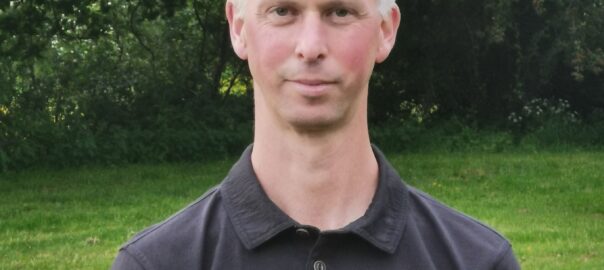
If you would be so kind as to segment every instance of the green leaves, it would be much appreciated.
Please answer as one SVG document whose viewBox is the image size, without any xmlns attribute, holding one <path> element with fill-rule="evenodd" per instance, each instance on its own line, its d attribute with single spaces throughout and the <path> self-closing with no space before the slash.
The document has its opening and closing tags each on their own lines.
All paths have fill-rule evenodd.
<svg viewBox="0 0 604 270">
<path fill-rule="evenodd" d="M 599 107 L 604 107 L 604 47 L 604 5 L 602 0 L 590 1 L 555 0 L 551 1 L 531 0 L 487 0 L 429 1 L 411 0 L 399 2 L 403 16 L 398 42 L 389 59 L 377 69 L 379 73 L 372 82 L 370 116 L 371 122 L 382 122 L 391 118 L 405 119 L 409 112 L 399 109 L 403 101 L 412 101 L 425 107 L 439 105 L 438 116 L 446 118 L 452 115 L 471 119 L 483 125 L 500 125 L 508 114 L 536 98 L 568 99 L 573 108 L 585 117 Z"/>
<path fill-rule="evenodd" d="M 230 50 L 221 9 L 223 3 L 215 1 L 130 1 L 25 1 L 21 4 L 7 7 L 0 14 L 0 64 L 0 155 L 0 170 L 14 170 L 38 165 L 67 166 L 92 163 L 116 163 L 145 161 L 190 160 L 210 155 L 223 155 L 228 151 L 238 151 L 250 141 L 251 102 L 245 92 L 247 86 L 245 72 Z M 218 89 L 234 78 L 239 96 L 220 95 Z M 211 134 L 229 135 L 229 139 L 220 139 Z M 247 133 L 237 129 L 246 125 Z"/>
<path fill-rule="evenodd" d="M 224 12 L 224 1 L 204 0 L 30 0 L 26 1 L 0 1 L 0 142 L 5 168 L 19 168 L 56 161 L 60 152 L 66 163 L 109 162 L 134 162 L 144 160 L 183 160 L 200 158 L 207 149 L 235 149 L 251 139 L 241 128 L 251 126 L 252 117 L 249 72 L 245 63 L 237 59 L 231 50 Z M 604 104 L 604 0 L 459 0 L 439 1 L 410 0 L 398 2 L 404 15 L 396 46 L 385 63 L 378 65 L 371 81 L 369 118 L 372 125 L 389 124 L 414 119 L 425 125 L 453 117 L 483 126 L 508 127 L 508 116 L 536 99 L 568 100 L 570 108 L 580 118 L 587 118 Z"/>
</svg>

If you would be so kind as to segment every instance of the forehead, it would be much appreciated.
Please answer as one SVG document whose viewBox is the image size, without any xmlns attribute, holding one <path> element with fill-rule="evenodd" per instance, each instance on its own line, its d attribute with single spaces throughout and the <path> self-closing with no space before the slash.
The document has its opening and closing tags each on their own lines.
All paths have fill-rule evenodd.
<svg viewBox="0 0 604 270">
<path fill-rule="evenodd" d="M 330 6 L 345 5 L 366 6 L 370 6 L 372 5 L 377 6 L 378 0 L 238 0 L 241 1 L 246 1 L 246 4 L 252 6 L 262 6 L 276 4 L 287 4 L 299 6 Z"/>
</svg>

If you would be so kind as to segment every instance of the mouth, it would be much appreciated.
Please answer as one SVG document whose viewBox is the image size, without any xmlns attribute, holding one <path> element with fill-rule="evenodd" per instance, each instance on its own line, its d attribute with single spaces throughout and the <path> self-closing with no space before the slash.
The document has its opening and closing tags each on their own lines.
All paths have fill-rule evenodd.
<svg viewBox="0 0 604 270">
<path fill-rule="evenodd" d="M 297 92 L 301 94 L 306 97 L 314 98 L 319 97 L 325 94 L 338 82 L 334 80 L 318 79 L 294 79 L 292 80 L 286 80 L 286 82 L 293 84 Z"/>
<path fill-rule="evenodd" d="M 335 81 L 319 79 L 298 79 L 294 80 L 291 80 L 291 82 L 304 85 L 313 86 L 325 85 L 334 84 L 335 82 Z"/>
</svg>

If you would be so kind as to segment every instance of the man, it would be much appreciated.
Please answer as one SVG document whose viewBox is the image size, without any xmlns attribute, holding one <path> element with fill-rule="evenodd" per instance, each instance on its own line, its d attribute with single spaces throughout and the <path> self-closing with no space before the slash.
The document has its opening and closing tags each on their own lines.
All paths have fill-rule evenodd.
<svg viewBox="0 0 604 270">
<path fill-rule="evenodd" d="M 248 61 L 254 84 L 255 117 L 254 142 L 243 154 L 223 182 L 177 214 L 137 235 L 121 248 L 113 269 L 422 269 L 520 269 L 508 242 L 494 231 L 472 219 L 446 207 L 419 191 L 405 185 L 380 152 L 370 144 L 367 123 L 367 101 L 369 80 L 374 64 L 384 61 L 393 47 L 400 20 L 399 10 L 393 0 L 227 0 L 226 11 L 234 50 L 240 58 Z"/>
</svg>

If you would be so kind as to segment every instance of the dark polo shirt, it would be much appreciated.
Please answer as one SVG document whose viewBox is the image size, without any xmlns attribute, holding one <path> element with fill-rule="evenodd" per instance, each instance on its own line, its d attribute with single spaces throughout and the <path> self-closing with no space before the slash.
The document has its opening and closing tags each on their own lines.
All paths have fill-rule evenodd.
<svg viewBox="0 0 604 270">
<path fill-rule="evenodd" d="M 249 146 L 220 185 L 210 190 L 196 201 L 168 219 L 141 232 L 122 247 L 113 265 L 113 269 L 145 269 L 149 270 L 178 269 L 229 269 L 290 270 L 305 269 L 309 270 L 396 269 L 459 269 L 470 270 L 493 269 L 520 269 L 508 241 L 495 231 L 473 219 L 447 207 L 421 192 L 404 184 L 380 151 L 374 148 L 374 152 L 379 164 L 379 183 L 372 202 L 363 217 L 338 230 L 320 231 L 314 227 L 297 223 L 280 210 L 267 196 L 261 187 L 252 167 Z"/>
</svg>

